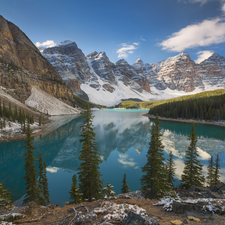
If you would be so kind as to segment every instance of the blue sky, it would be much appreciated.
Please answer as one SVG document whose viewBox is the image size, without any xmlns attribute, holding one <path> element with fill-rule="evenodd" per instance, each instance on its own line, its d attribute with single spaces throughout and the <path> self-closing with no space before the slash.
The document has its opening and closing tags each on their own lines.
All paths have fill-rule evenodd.
<svg viewBox="0 0 225 225">
<path fill-rule="evenodd" d="M 139 57 L 146 63 L 154 63 L 176 55 L 184 51 L 188 53 L 192 59 L 198 62 L 216 52 L 225 57 L 225 0 L 127 0 L 49 0 L 0 0 L 0 14 L 6 19 L 12 22 L 25 32 L 34 44 L 41 46 L 52 46 L 66 40 L 75 41 L 78 46 L 86 55 L 94 51 L 105 51 L 111 62 L 115 62 L 123 57 L 129 64 L 133 64 Z"/>
</svg>

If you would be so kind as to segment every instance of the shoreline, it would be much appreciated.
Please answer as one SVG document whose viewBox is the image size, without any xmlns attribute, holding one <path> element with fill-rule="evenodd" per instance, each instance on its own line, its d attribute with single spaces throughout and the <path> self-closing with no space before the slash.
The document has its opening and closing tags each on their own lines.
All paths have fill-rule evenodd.
<svg viewBox="0 0 225 225">
<path fill-rule="evenodd" d="M 20 140 L 25 140 L 26 138 L 26 134 L 22 133 L 20 134 L 15 134 L 11 136 L 4 136 L 0 137 L 0 143 L 3 142 L 8 142 Z M 38 136 L 40 136 L 46 133 L 46 128 L 47 128 L 45 124 L 43 125 L 41 125 L 43 126 L 38 128 L 40 129 L 36 129 L 32 130 L 32 138 L 34 138 Z"/>
<path fill-rule="evenodd" d="M 159 120 L 168 121 L 170 121 L 182 123 L 191 123 L 193 122 L 197 124 L 211 125 L 216 126 L 225 127 L 225 123 L 223 124 L 224 123 L 211 122 L 203 121 L 193 120 L 179 119 L 165 118 L 159 117 Z M 157 117 L 152 115 L 151 115 L 147 113 L 148 114 L 143 114 L 143 116 L 145 116 L 151 119 L 155 119 Z"/>
<path fill-rule="evenodd" d="M 64 124 L 71 121 L 73 119 L 81 115 L 79 114 L 76 114 L 72 115 L 66 115 L 54 116 L 50 116 L 48 117 L 48 121 L 43 124 L 42 125 L 41 127 L 37 127 L 34 129 L 32 129 L 32 138 L 33 138 L 44 135 L 42 136 L 44 136 L 52 132 Z M 25 140 L 26 138 L 26 134 L 22 133 L 5 133 L 0 136 L 0 143 L 3 142 L 8 142 L 20 140 Z"/>
</svg>

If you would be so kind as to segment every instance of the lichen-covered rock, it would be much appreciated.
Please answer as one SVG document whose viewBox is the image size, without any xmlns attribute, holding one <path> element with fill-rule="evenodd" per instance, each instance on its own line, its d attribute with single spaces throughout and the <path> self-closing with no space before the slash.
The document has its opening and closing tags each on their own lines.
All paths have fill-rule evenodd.
<svg viewBox="0 0 225 225">
<path fill-rule="evenodd" d="M 207 203 L 203 202 L 193 203 L 189 203 L 173 201 L 172 205 L 172 209 L 174 213 L 183 214 L 187 212 L 193 211 L 198 212 L 202 212 L 203 210 L 203 206 Z"/>
<path fill-rule="evenodd" d="M 156 220 L 152 220 L 154 219 L 150 220 L 151 219 L 147 220 L 145 219 L 139 215 L 132 212 L 129 212 L 127 218 L 120 224 L 123 225 L 138 225 L 136 224 L 141 225 L 159 225 L 159 222 Z"/>
</svg>

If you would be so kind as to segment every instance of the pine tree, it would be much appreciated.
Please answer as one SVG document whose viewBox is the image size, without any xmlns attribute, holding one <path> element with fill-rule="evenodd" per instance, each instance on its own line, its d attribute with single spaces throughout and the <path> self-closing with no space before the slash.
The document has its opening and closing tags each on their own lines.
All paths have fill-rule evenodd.
<svg viewBox="0 0 225 225">
<path fill-rule="evenodd" d="M 8 115 L 9 121 L 11 119 L 12 115 L 12 113 L 11 102 L 9 102 Z"/>
<path fill-rule="evenodd" d="M 215 162 L 215 169 L 214 174 L 213 185 L 215 185 L 219 183 L 220 183 L 220 176 L 221 174 L 219 170 L 220 170 L 219 160 L 220 161 L 218 154 Z"/>
<path fill-rule="evenodd" d="M 17 109 L 17 105 L 15 105 L 14 114 L 14 119 L 17 120 L 18 120 L 18 114 Z"/>
<path fill-rule="evenodd" d="M 3 116 L 1 103 L 1 97 L 0 99 L 0 117 L 2 117 Z"/>
<path fill-rule="evenodd" d="M 181 183 L 182 181 L 181 187 L 185 188 L 187 189 L 193 185 L 199 186 L 203 186 L 204 182 L 204 177 L 202 174 L 202 170 L 203 165 L 201 165 L 199 160 L 197 159 L 199 155 L 196 148 L 196 145 L 198 138 L 196 134 L 195 127 L 194 123 L 192 123 L 191 135 L 189 137 L 188 135 L 188 140 L 190 140 L 190 144 L 187 150 L 186 149 L 185 161 L 185 165 L 183 173 L 181 177 Z"/>
<path fill-rule="evenodd" d="M 23 128 L 23 132 L 26 133 L 26 120 L 24 116 L 23 121 L 23 126 L 24 124 Z M 28 122 L 28 124 L 29 124 L 29 123 Z"/>
<path fill-rule="evenodd" d="M 149 149 L 147 153 L 147 163 L 142 168 L 142 172 L 146 174 L 142 175 L 141 182 L 141 190 L 143 195 L 147 198 L 158 198 L 164 196 L 167 192 L 171 190 L 171 186 L 168 182 L 167 173 L 164 162 L 163 151 L 164 146 L 162 144 L 161 137 L 162 135 L 160 131 L 160 125 L 159 120 L 157 115 L 155 120 L 155 124 L 152 125 L 151 130 L 151 139 Z"/>
<path fill-rule="evenodd" d="M 101 174 L 99 171 L 99 165 L 102 161 L 100 158 L 100 154 L 98 153 L 97 144 L 95 140 L 95 134 L 93 130 L 93 126 L 92 121 L 93 117 L 89 107 L 89 104 L 87 102 L 86 109 L 83 116 L 84 120 L 84 124 L 81 128 L 81 132 L 82 132 L 80 141 L 82 144 L 82 148 L 80 151 L 80 155 L 79 160 L 81 161 L 78 171 L 79 178 L 80 186 L 79 184 L 80 189 L 83 194 L 83 199 L 88 199 L 88 201 L 92 201 L 93 198 L 97 199 L 101 198 L 101 190 L 103 186 L 103 181 L 104 180 L 100 179 Z"/>
<path fill-rule="evenodd" d="M 22 127 L 22 123 L 23 119 L 22 121 L 22 116 L 21 107 L 19 111 L 18 121 L 21 125 L 21 129 Z"/>
<path fill-rule="evenodd" d="M 80 202 L 81 202 L 82 194 L 81 192 L 80 194 L 80 190 L 77 185 L 77 181 L 76 174 L 74 174 L 72 178 L 72 183 L 70 191 L 69 190 L 70 195 L 70 199 L 74 201 L 74 204 L 76 204 Z"/>
<path fill-rule="evenodd" d="M 214 175 L 215 167 L 214 169 L 215 163 L 213 161 L 213 157 L 211 156 L 208 162 L 209 164 L 207 168 L 208 172 L 206 179 L 206 181 L 209 186 L 213 186 L 214 184 Z"/>
<path fill-rule="evenodd" d="M 172 151 L 170 151 L 169 156 L 167 163 L 167 172 L 168 182 L 172 187 L 173 185 L 175 173 L 176 167 L 175 169 L 175 164 L 173 160 L 173 156 Z"/>
<path fill-rule="evenodd" d="M 10 195 L 9 189 L 4 189 L 4 184 L 0 183 L 0 207 L 3 207 L 10 206 L 11 208 L 12 204 L 12 203 Z"/>
<path fill-rule="evenodd" d="M 40 127 L 42 123 L 42 119 L 40 114 L 39 116 L 39 125 Z"/>
<path fill-rule="evenodd" d="M 43 182 L 42 186 L 43 184 L 43 189 L 44 203 L 45 205 L 50 204 L 49 194 L 48 185 L 47 173 L 46 166 L 46 162 L 44 161 L 43 176 Z"/>
<path fill-rule="evenodd" d="M 129 185 L 127 183 L 126 179 L 126 175 L 125 173 L 123 179 L 122 184 L 121 193 L 126 193 L 130 192 Z"/>
<path fill-rule="evenodd" d="M 31 136 L 31 132 L 29 123 L 28 123 L 26 131 L 26 138 L 25 147 L 27 151 L 24 153 L 25 163 L 25 176 L 23 177 L 25 180 L 26 189 L 25 192 L 25 197 L 23 201 L 23 204 L 25 204 L 31 201 L 39 202 L 38 201 L 39 195 L 39 191 L 37 177 L 37 171 L 35 166 L 35 162 L 37 159 L 33 156 L 35 147 L 32 144 L 31 140 L 32 140 Z"/>
<path fill-rule="evenodd" d="M 4 101 L 3 102 L 3 115 L 5 118 L 6 114 L 6 109 Z"/>
<path fill-rule="evenodd" d="M 111 198 L 115 197 L 115 193 L 113 189 L 114 185 L 113 187 L 109 182 L 107 184 L 103 189 L 104 198 Z M 128 188 L 129 190 L 129 187 Z"/>
<path fill-rule="evenodd" d="M 44 168 L 42 158 L 41 152 L 39 155 L 39 177 L 38 181 L 39 193 L 39 197 L 38 201 L 40 205 L 45 205 L 44 197 L 43 192 L 43 186 L 44 172 Z"/>
</svg>

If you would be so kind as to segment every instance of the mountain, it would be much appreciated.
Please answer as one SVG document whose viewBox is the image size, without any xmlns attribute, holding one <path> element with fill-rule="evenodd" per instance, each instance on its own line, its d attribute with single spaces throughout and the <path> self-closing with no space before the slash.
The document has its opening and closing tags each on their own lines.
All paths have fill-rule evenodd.
<svg viewBox="0 0 225 225">
<path fill-rule="evenodd" d="M 202 77 L 206 87 L 209 86 L 215 86 L 219 88 L 224 88 L 225 86 L 225 58 L 216 53 L 213 53 L 209 58 L 200 63 L 199 67 L 200 66 L 202 70 Z"/>
<path fill-rule="evenodd" d="M 199 64 L 195 63 L 185 51 L 173 57 L 168 58 L 160 62 L 151 64 L 145 63 L 140 59 L 130 66 L 123 58 L 114 63 L 111 63 L 105 52 L 93 52 L 86 56 L 83 54 L 82 50 L 78 48 L 75 42 L 65 41 L 54 47 L 45 49 L 42 54 L 57 70 L 66 84 L 70 87 L 74 94 L 89 100 L 95 103 L 110 106 L 118 104 L 122 99 L 127 99 L 155 100 L 173 98 L 179 96 L 192 94 L 204 91 L 225 88 L 225 58 L 215 53 L 206 60 Z"/>
<path fill-rule="evenodd" d="M 120 60 L 114 64 L 108 58 L 105 52 L 93 52 L 86 56 L 83 53 L 77 46 L 75 42 L 65 41 L 67 42 L 62 42 L 58 45 L 54 47 L 44 49 L 43 55 L 56 69 L 59 73 L 66 84 L 70 87 L 74 94 L 98 104 L 109 106 L 113 105 L 121 101 L 121 99 L 134 98 L 138 98 L 143 100 L 147 100 L 151 97 L 149 84 L 146 78 L 142 75 L 137 74 L 132 66 L 131 66 L 124 60 Z"/>
<path fill-rule="evenodd" d="M 0 81 L 0 85 L 6 88 L 10 95 L 16 99 L 24 103 L 30 96 L 35 87 L 41 90 L 46 93 L 46 97 L 49 93 L 53 97 L 62 101 L 72 106 L 75 104 L 72 91 L 65 85 L 61 77 L 54 67 L 43 57 L 39 50 L 21 30 L 17 26 L 0 16 L 0 72 L 1 76 Z"/>
</svg>

